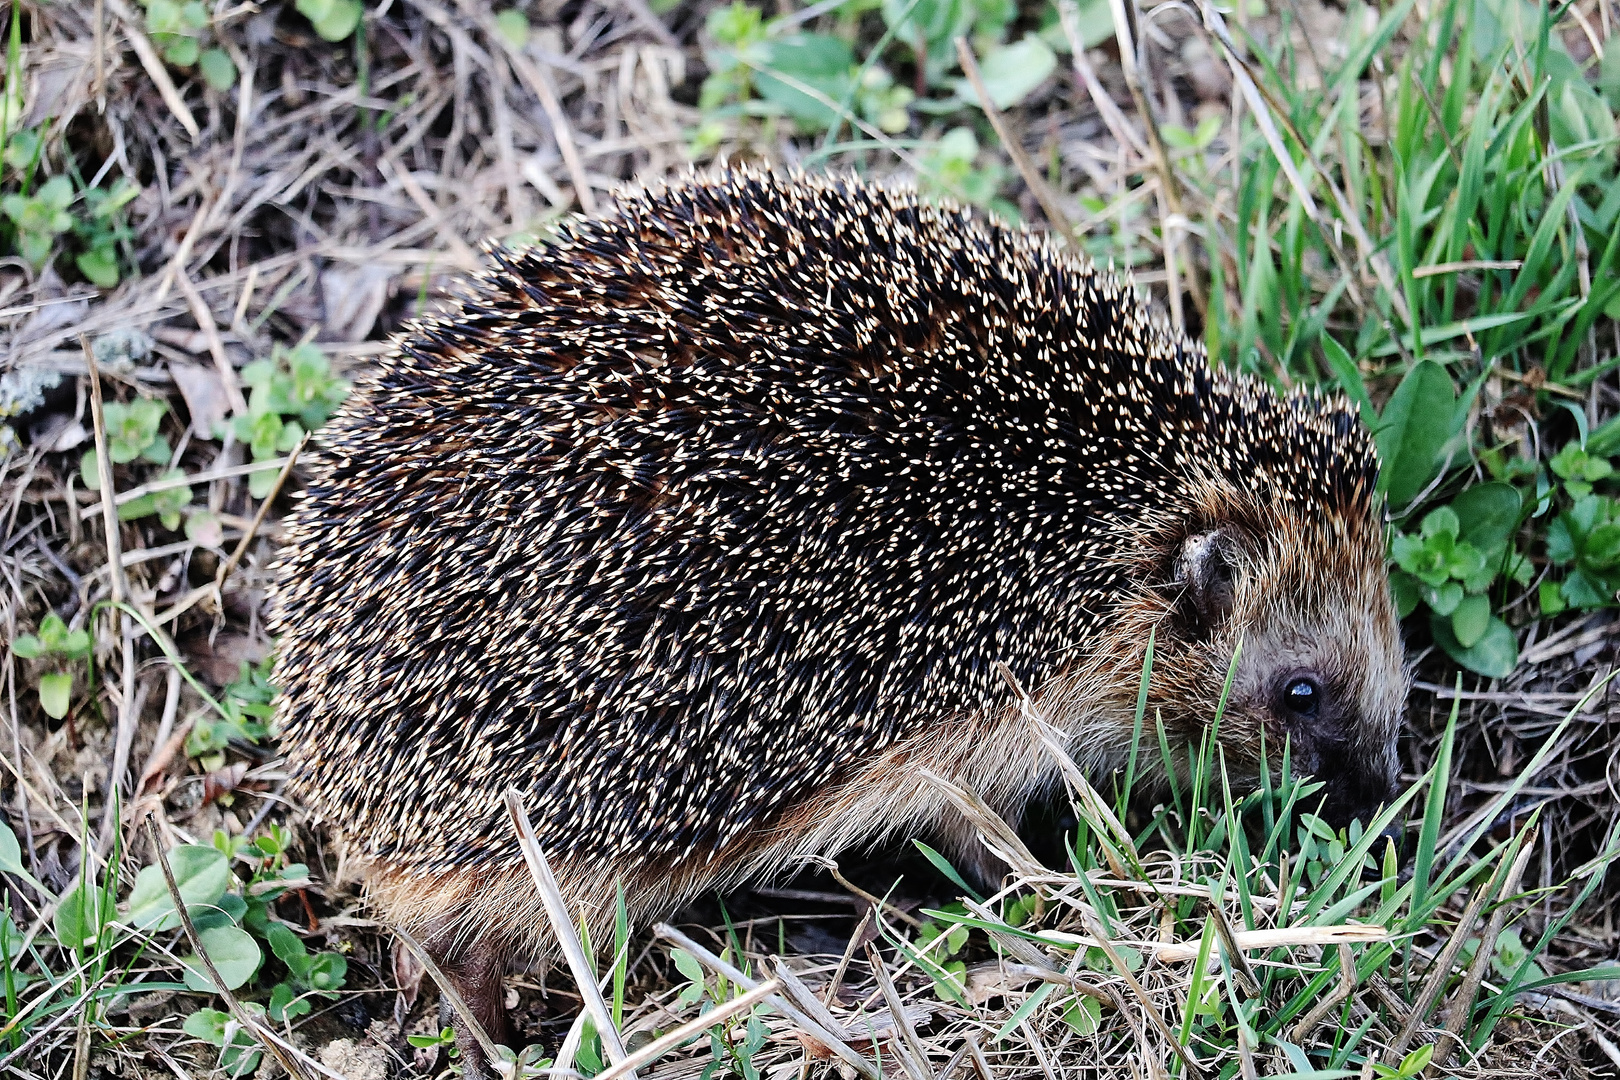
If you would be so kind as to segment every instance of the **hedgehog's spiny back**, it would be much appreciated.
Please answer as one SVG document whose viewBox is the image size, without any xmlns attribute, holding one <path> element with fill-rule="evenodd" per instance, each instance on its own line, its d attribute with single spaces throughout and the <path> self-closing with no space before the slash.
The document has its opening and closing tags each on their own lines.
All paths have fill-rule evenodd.
<svg viewBox="0 0 1620 1080">
<path fill-rule="evenodd" d="M 1077 655 L 1123 585 L 1111 548 L 1120 518 L 1177 504 L 1175 487 L 1190 471 L 1215 469 L 1262 498 L 1361 508 L 1371 499 L 1372 455 L 1343 409 L 1234 386 L 1151 322 L 1133 297 L 1037 238 L 859 184 L 736 173 L 654 189 L 549 247 L 503 257 L 457 314 L 417 327 L 340 412 L 291 528 L 276 604 L 284 719 L 305 798 L 371 850 L 409 865 L 446 866 L 506 853 L 496 796 L 508 782 L 527 785 L 549 848 L 563 854 L 661 861 L 714 849 L 848 775 L 856 764 L 924 725 L 997 699 L 996 660 L 1035 686 Z"/>
</svg>

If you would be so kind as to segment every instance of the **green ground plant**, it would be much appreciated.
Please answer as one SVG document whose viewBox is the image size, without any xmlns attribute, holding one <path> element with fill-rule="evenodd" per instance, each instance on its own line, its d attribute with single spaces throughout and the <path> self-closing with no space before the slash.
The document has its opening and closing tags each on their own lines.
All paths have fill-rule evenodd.
<svg viewBox="0 0 1620 1080">
<path fill-rule="evenodd" d="M 199 0 L 143 0 L 151 42 L 166 63 L 181 69 L 195 68 L 209 86 L 218 91 L 228 90 L 235 84 L 237 73 L 235 64 L 226 50 L 214 45 L 205 45 L 211 38 L 211 21 L 206 6 Z"/>
<path fill-rule="evenodd" d="M 235 437 L 249 446 L 255 462 L 290 452 L 302 439 L 306 432 L 321 426 L 346 396 L 350 385 L 332 374 L 327 356 L 316 345 L 305 342 L 287 350 L 277 343 L 270 359 L 255 361 L 242 369 L 242 379 L 250 389 L 248 413 L 233 419 Z M 250 494 L 263 499 L 276 480 L 272 472 L 255 473 L 250 483 Z"/>
<path fill-rule="evenodd" d="M 1589 433 L 1584 393 L 1614 362 L 1596 363 L 1596 327 L 1620 314 L 1620 239 L 1614 106 L 1564 48 L 1556 15 L 1508 0 L 1452 1 L 1396 61 L 1382 130 L 1369 130 L 1355 95 L 1411 13 L 1411 2 L 1395 4 L 1375 20 L 1347 18 L 1346 60 L 1312 80 L 1301 77 L 1306 57 L 1253 44 L 1259 82 L 1282 134 L 1274 147 L 1253 121 L 1242 125 L 1240 158 L 1254 163 L 1238 184 L 1234 220 L 1208 218 L 1213 294 L 1204 333 L 1212 357 L 1272 381 L 1335 385 L 1359 404 L 1384 459 L 1379 484 L 1397 521 L 1391 535 L 1393 582 L 1404 615 L 1426 609 L 1431 637 L 1454 661 L 1485 676 L 1505 678 L 1519 663 L 1513 623 L 1574 608 L 1614 607 L 1619 577 L 1607 485 L 1620 439 L 1610 428 Z M 1496 420 L 1488 397 L 1504 379 L 1532 388 L 1544 434 L 1568 430 L 1557 454 L 1539 452 L 1535 433 Z M 1223 176 L 1187 174 L 1210 197 Z M 1393 386 L 1381 412 L 1372 405 L 1376 388 Z M 1383 274 L 1364 273 L 1382 259 Z"/>
</svg>

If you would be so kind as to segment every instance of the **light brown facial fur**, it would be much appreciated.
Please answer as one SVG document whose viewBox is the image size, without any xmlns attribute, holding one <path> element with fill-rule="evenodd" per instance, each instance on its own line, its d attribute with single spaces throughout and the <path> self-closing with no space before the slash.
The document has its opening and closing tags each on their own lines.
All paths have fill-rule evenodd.
<svg viewBox="0 0 1620 1080">
<path fill-rule="evenodd" d="M 1182 522 L 1140 524 L 1121 545 L 1139 587 L 1122 610 L 1117 631 L 1106 635 L 1090 662 L 1058 681 L 1044 693 L 1067 729 L 1084 732 L 1075 754 L 1096 769 L 1116 765 L 1128 751 L 1148 633 L 1156 638 L 1142 759 L 1155 768 L 1160 758 L 1153 722 L 1161 717 L 1172 745 L 1195 745 L 1214 718 L 1230 670 L 1231 681 L 1218 732 L 1220 748 L 1236 783 L 1259 776 L 1262 747 L 1274 775 L 1288 746 L 1293 775 L 1311 774 L 1327 785 L 1318 796 L 1326 819 L 1340 826 L 1357 817 L 1364 821 L 1393 796 L 1397 775 L 1395 740 L 1408 685 L 1396 613 L 1387 582 L 1382 524 L 1372 513 L 1328 518 L 1286 504 L 1263 505 L 1216 481 L 1204 481 L 1199 505 Z"/>
</svg>

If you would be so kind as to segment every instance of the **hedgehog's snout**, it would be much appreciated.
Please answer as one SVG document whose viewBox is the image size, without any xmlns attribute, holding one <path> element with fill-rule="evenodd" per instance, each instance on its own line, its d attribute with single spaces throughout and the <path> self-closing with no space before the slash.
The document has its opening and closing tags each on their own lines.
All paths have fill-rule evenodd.
<svg viewBox="0 0 1620 1080">
<path fill-rule="evenodd" d="M 1336 691 L 1331 682 L 1310 670 L 1285 673 L 1277 682 L 1272 709 L 1287 730 L 1296 773 L 1307 773 L 1325 785 L 1319 794 L 1321 815 L 1333 828 L 1345 828 L 1353 819 L 1368 823 L 1397 795 L 1398 772 L 1391 739 L 1382 735 L 1383 724 L 1376 718 L 1363 716 L 1354 695 Z"/>
<path fill-rule="evenodd" d="M 1341 628 L 1323 626 L 1285 643 L 1273 640 L 1255 660 L 1260 676 L 1252 685 L 1253 704 L 1261 714 L 1272 745 L 1288 740 L 1295 775 L 1307 774 L 1325 785 L 1318 794 L 1321 816 L 1336 828 L 1346 827 L 1353 818 L 1368 824 L 1397 794 L 1399 776 L 1395 746 L 1399 711 L 1404 695 L 1404 675 L 1399 666 L 1398 639 L 1378 633 L 1344 634 Z"/>
</svg>

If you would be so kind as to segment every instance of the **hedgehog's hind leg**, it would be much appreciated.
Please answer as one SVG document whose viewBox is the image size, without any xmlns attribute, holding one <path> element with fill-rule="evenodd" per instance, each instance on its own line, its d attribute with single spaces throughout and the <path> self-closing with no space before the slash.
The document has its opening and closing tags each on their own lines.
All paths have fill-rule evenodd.
<svg viewBox="0 0 1620 1080">
<path fill-rule="evenodd" d="M 504 975 L 513 951 L 502 935 L 487 933 L 466 937 L 449 928 L 423 944 L 474 1020 L 494 1044 L 514 1049 L 514 1034 L 505 1003 Z M 491 1071 L 483 1047 L 459 1011 L 452 1007 L 451 1023 L 455 1032 L 457 1045 L 467 1076 L 487 1076 Z"/>
<path fill-rule="evenodd" d="M 384 921 L 416 939 L 454 992 L 461 997 L 471 1017 L 494 1043 L 512 1048 L 515 1036 L 506 1008 L 503 976 L 518 947 L 512 916 L 500 901 L 511 894 L 509 875 L 469 869 L 437 874 L 425 874 L 373 861 L 366 869 L 368 898 Z M 491 1074 L 482 1045 L 458 1010 L 453 1010 L 450 1019 L 467 1076 L 481 1077 Z"/>
</svg>

